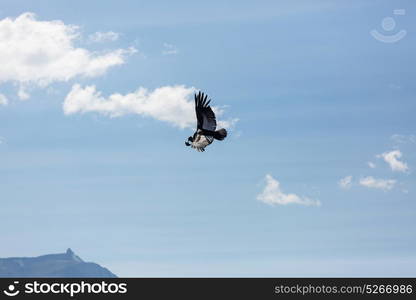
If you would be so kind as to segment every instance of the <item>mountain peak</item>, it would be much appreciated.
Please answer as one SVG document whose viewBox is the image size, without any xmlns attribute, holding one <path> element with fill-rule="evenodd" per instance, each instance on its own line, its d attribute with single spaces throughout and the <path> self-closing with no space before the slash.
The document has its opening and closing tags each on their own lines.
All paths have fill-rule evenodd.
<svg viewBox="0 0 416 300">
<path fill-rule="evenodd" d="M 0 278 L 3 277 L 101 277 L 112 278 L 116 276 L 107 269 L 95 263 L 89 262 L 85 262 L 73 252 L 71 248 L 68 248 L 65 253 L 49 254 L 36 257 L 20 257 L 0 258 Z"/>
<path fill-rule="evenodd" d="M 66 257 L 66 258 L 76 262 L 83 262 L 83 261 L 80 257 L 75 254 L 71 248 L 69 248 L 65 251 L 67 252 L 64 254 Z"/>
</svg>

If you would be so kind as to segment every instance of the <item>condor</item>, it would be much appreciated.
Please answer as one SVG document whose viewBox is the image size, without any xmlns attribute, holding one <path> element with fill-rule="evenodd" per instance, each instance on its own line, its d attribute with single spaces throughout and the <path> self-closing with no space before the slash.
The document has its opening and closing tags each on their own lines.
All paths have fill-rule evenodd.
<svg viewBox="0 0 416 300">
<path fill-rule="evenodd" d="M 215 115 L 211 107 L 209 106 L 211 99 L 207 101 L 208 96 L 203 93 L 199 92 L 198 94 L 195 94 L 195 107 L 197 122 L 197 128 L 194 134 L 188 138 L 188 139 L 185 143 L 186 146 L 190 146 L 200 152 L 205 151 L 205 147 L 211 144 L 214 140 L 223 140 L 227 136 L 227 132 L 224 128 L 217 130 L 216 129 L 217 124 Z"/>
</svg>

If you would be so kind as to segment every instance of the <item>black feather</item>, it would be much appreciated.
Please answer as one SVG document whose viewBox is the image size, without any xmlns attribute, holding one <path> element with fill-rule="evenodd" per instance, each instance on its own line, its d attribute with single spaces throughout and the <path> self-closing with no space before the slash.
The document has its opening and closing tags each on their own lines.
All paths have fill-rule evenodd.
<svg viewBox="0 0 416 300">
<path fill-rule="evenodd" d="M 197 120 L 197 129 L 202 129 L 211 131 L 215 131 L 217 123 L 216 124 L 216 119 L 215 114 L 212 109 L 209 105 L 211 101 L 211 99 L 208 100 L 208 95 L 200 91 L 199 90 L 198 94 L 195 94 L 195 108 Z"/>
</svg>

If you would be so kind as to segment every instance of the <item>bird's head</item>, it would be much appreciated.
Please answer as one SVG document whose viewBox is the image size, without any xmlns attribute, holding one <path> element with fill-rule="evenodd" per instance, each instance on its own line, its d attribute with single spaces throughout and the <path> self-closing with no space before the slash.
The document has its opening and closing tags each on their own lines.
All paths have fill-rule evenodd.
<svg viewBox="0 0 416 300">
<path fill-rule="evenodd" d="M 190 146 L 193 141 L 193 139 L 190 135 L 190 138 L 189 136 L 187 141 L 185 141 L 185 145 L 188 146 Z"/>
</svg>

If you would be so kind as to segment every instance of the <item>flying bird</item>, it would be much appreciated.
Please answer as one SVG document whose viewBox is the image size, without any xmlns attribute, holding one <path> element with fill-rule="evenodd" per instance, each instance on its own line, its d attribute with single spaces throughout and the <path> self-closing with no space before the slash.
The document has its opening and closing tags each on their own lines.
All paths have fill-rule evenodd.
<svg viewBox="0 0 416 300">
<path fill-rule="evenodd" d="M 189 140 L 185 141 L 185 146 L 190 146 L 200 152 L 205 151 L 205 147 L 211 144 L 215 139 L 221 141 L 227 136 L 227 132 L 224 128 L 217 130 L 216 129 L 217 124 L 215 115 L 211 107 L 209 106 L 211 99 L 207 100 L 208 96 L 200 92 L 194 95 L 195 99 L 195 107 L 197 122 L 197 128 L 194 134 L 187 139 Z"/>
</svg>

